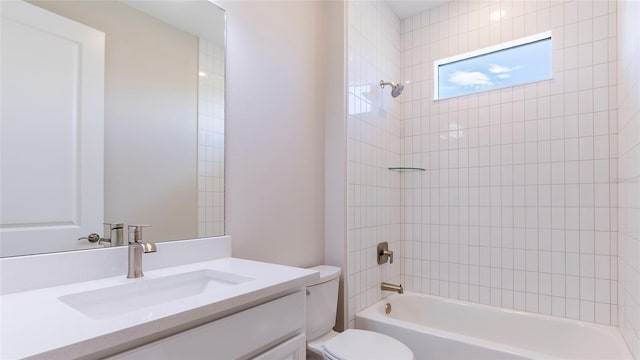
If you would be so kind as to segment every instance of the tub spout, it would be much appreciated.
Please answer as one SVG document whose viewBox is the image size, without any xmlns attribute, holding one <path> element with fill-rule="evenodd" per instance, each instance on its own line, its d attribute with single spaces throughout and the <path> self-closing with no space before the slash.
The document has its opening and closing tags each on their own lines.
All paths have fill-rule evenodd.
<svg viewBox="0 0 640 360">
<path fill-rule="evenodd" d="M 392 291 L 396 292 L 399 294 L 403 294 L 403 288 L 401 284 L 397 285 L 389 283 L 383 282 L 381 284 L 381 290 Z"/>
</svg>

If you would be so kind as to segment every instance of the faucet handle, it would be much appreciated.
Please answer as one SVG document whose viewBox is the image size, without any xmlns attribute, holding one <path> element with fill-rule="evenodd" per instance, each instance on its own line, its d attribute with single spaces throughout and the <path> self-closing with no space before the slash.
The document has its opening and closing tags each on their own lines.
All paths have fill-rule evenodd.
<svg viewBox="0 0 640 360">
<path fill-rule="evenodd" d="M 141 242 L 142 240 L 142 231 L 144 227 L 150 227 L 150 225 L 141 225 L 131 224 L 133 225 L 128 225 L 128 239 L 129 243 L 136 242 Z M 132 238 L 132 233 L 133 235 L 133 241 Z"/>
<path fill-rule="evenodd" d="M 393 264 L 393 251 L 387 250 L 383 250 L 383 255 L 385 255 L 389 257 L 389 260 L 390 264 Z"/>
<path fill-rule="evenodd" d="M 124 227 L 124 223 L 116 222 L 118 223 L 104 222 L 104 231 L 105 237 L 104 242 L 108 243 L 108 246 L 118 246 L 125 245 L 124 240 L 123 231 Z"/>
<path fill-rule="evenodd" d="M 124 227 L 124 223 L 113 223 L 105 222 L 102 224 L 109 227 L 109 230 L 123 229 Z"/>
<path fill-rule="evenodd" d="M 393 261 L 393 251 L 388 250 L 388 242 L 382 242 L 377 245 L 377 263 L 380 265 L 386 263 L 388 260 L 392 265 Z"/>
</svg>

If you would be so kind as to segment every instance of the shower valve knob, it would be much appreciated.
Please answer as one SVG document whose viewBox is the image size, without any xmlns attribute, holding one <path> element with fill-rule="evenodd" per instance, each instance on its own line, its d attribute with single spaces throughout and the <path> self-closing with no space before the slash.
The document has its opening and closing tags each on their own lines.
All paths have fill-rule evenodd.
<svg viewBox="0 0 640 360">
<path fill-rule="evenodd" d="M 382 242 L 377 245 L 377 263 L 380 265 L 386 263 L 388 260 L 392 265 L 393 261 L 393 251 L 388 250 L 388 242 Z"/>
</svg>

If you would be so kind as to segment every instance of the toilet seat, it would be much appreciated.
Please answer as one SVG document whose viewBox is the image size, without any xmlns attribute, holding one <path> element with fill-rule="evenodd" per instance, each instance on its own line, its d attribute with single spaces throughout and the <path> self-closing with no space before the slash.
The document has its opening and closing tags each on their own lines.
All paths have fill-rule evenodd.
<svg viewBox="0 0 640 360">
<path fill-rule="evenodd" d="M 390 359 L 399 360 L 414 360 L 413 352 L 405 345 L 399 341 L 387 335 L 365 330 L 348 329 L 323 344 L 323 356 L 329 360 L 349 360 L 382 359 L 386 360 Z"/>
</svg>

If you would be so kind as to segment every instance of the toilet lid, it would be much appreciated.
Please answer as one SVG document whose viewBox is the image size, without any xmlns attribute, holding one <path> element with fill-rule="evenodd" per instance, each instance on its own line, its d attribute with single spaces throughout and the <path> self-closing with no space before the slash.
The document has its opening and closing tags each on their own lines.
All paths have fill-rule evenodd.
<svg viewBox="0 0 640 360">
<path fill-rule="evenodd" d="M 326 342 L 323 346 L 325 354 L 329 359 L 344 360 L 373 359 L 378 359 L 411 360 L 414 358 L 411 350 L 405 345 L 399 341 L 389 336 L 374 332 L 362 330 L 348 329 L 332 339 Z"/>
</svg>

